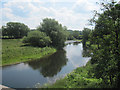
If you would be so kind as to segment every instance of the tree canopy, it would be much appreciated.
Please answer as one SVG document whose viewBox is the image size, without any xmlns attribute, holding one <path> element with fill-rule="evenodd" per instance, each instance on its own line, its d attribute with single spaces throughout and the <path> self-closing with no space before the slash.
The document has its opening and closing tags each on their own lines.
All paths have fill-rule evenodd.
<svg viewBox="0 0 120 90">
<path fill-rule="evenodd" d="M 44 20 L 43 18 L 43 21 L 37 29 L 38 30 L 42 32 L 45 32 L 47 36 L 49 36 L 50 37 L 52 42 L 51 45 L 59 49 L 60 48 L 64 46 L 64 42 L 66 41 L 67 37 L 67 29 L 64 25 L 64 28 L 61 24 L 57 23 L 59 22 L 54 19 L 49 18 L 45 18 Z"/>
<path fill-rule="evenodd" d="M 110 3 L 106 4 L 102 3 L 104 9 L 103 13 L 99 14 L 98 13 L 98 18 L 97 20 L 93 20 L 95 24 L 95 28 L 92 32 L 91 37 L 92 44 L 98 44 L 99 47 L 97 48 L 93 51 L 93 55 L 91 59 L 91 63 L 94 64 L 95 64 L 94 70 L 93 70 L 95 74 L 95 77 L 100 78 L 102 78 L 103 82 L 104 83 L 106 87 L 120 87 L 120 69 L 120 4 L 115 4 L 115 2 Z"/>
<path fill-rule="evenodd" d="M 80 31 L 74 30 L 76 31 L 71 30 L 67 30 L 68 32 L 68 38 L 66 39 L 71 40 L 78 39 L 82 39 L 82 31 Z"/>
<path fill-rule="evenodd" d="M 82 30 L 83 38 L 82 36 L 83 41 L 82 39 L 83 46 L 86 46 L 86 43 L 89 38 L 89 33 L 90 35 L 91 31 L 89 28 L 84 28 L 83 32 Z"/>
<path fill-rule="evenodd" d="M 22 23 L 16 22 L 8 22 L 6 26 L 2 26 L 2 36 L 5 37 L 3 36 L 8 36 L 8 38 L 23 38 L 21 37 L 26 36 L 30 29 L 29 30 L 28 26 Z"/>
<path fill-rule="evenodd" d="M 28 33 L 27 37 L 24 37 L 23 40 L 24 43 L 28 43 L 33 46 L 39 46 L 40 47 L 49 46 L 52 41 L 51 40 L 49 36 L 45 36 L 47 35 L 43 32 L 37 31 L 32 31 Z"/>
</svg>

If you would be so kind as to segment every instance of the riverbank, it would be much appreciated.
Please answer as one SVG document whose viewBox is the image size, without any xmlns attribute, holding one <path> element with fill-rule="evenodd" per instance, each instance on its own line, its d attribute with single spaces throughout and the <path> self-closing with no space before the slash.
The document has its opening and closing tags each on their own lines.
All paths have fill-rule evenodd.
<svg viewBox="0 0 120 90">
<path fill-rule="evenodd" d="M 82 67 L 79 67 L 71 72 L 72 73 L 66 74 L 68 75 L 63 78 L 58 80 L 53 84 L 46 84 L 42 87 L 53 88 L 101 88 L 102 86 L 102 79 L 98 79 L 94 77 L 94 70 L 93 72 L 95 65 L 96 64 L 91 64 L 89 60 L 86 65 Z M 89 46 L 86 47 L 89 48 L 91 50 L 93 50 L 97 48 L 97 45 L 93 45 L 89 47 L 90 42 L 89 44 L 89 42 L 85 43 Z"/>
<path fill-rule="evenodd" d="M 102 81 L 103 80 L 94 78 L 94 74 L 91 70 L 93 67 L 94 69 L 94 66 L 90 64 L 90 60 L 86 65 L 87 66 L 80 67 L 76 69 L 70 73 L 65 77 L 63 79 L 57 80 L 54 84 L 50 85 L 52 84 L 46 84 L 42 87 L 53 88 L 100 88 L 101 87 L 101 83 Z"/>
<path fill-rule="evenodd" d="M 55 50 L 57 49 L 50 47 L 46 47 L 42 48 L 29 46 L 24 46 L 26 45 L 22 43 L 22 39 L 3 39 L 2 42 L 2 66 L 14 64 L 28 61 L 38 59 L 52 54 L 57 51 Z"/>
</svg>

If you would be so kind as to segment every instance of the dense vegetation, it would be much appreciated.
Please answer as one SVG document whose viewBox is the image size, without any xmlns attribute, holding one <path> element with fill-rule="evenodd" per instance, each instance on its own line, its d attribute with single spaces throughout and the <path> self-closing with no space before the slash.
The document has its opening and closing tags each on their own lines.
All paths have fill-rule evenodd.
<svg viewBox="0 0 120 90">
<path fill-rule="evenodd" d="M 38 47 L 26 46 L 24 45 L 26 44 L 22 43 L 22 39 L 3 39 L 2 42 L 2 63 L 3 67 L 5 65 L 14 64 L 27 61 L 34 60 L 44 57 L 46 57 L 48 55 L 52 54 L 57 50 L 55 49 L 50 47 L 46 47 L 42 48 Z"/>
<path fill-rule="evenodd" d="M 7 26 L 2 26 L 0 33 L 2 32 L 3 43 L 2 44 L 3 47 L 2 52 L 2 65 L 6 65 L 18 63 L 26 61 L 32 60 L 43 57 L 46 55 L 54 53 L 57 50 L 55 49 L 60 49 L 64 47 L 64 42 L 66 41 L 67 37 L 67 29 L 64 25 L 64 27 L 60 24 L 55 19 L 45 18 L 38 28 L 36 29 L 30 30 L 25 24 L 17 22 L 9 22 L 5 25 Z"/>
<path fill-rule="evenodd" d="M 95 13 L 95 16 L 99 16 L 97 18 L 95 17 L 94 16 L 92 20 L 91 18 L 91 22 L 95 24 L 95 26 L 94 30 L 91 30 L 84 28 L 83 33 L 83 41 L 84 49 L 89 49 L 90 52 L 92 52 L 91 59 L 88 64 L 84 67 L 77 68 L 76 70 L 69 74 L 63 79 L 57 81 L 55 84 L 51 85 L 45 85 L 45 87 L 58 88 L 58 87 L 67 88 L 107 88 L 120 88 L 120 4 L 115 4 L 115 2 L 111 2 L 113 3 L 109 3 L 105 4 L 104 3 L 100 4 L 103 5 L 103 13 Z"/>
<path fill-rule="evenodd" d="M 51 44 L 52 46 L 57 48 L 58 49 L 62 48 L 62 46 L 63 48 L 65 44 L 63 43 L 66 41 L 67 37 L 67 29 L 64 25 L 64 28 L 61 24 L 57 23 L 59 22 L 54 19 L 45 18 L 44 20 L 43 18 L 43 21 L 37 29 L 38 30 L 42 32 L 46 33 L 47 36 L 49 36 L 52 42 Z"/>
<path fill-rule="evenodd" d="M 67 30 L 68 32 L 68 38 L 66 39 L 70 40 L 74 40 L 77 39 L 78 40 L 82 39 L 82 31 L 78 31 L 74 30 L 76 31 L 71 30 Z"/>
<path fill-rule="evenodd" d="M 62 49 L 60 48 L 64 47 L 65 44 L 63 43 L 66 41 L 67 37 L 67 27 L 64 26 L 64 27 L 60 24 L 54 19 L 49 18 L 45 18 L 45 20 L 44 18 L 42 24 L 41 22 L 37 29 L 34 29 L 30 30 L 25 24 L 17 22 L 9 22 L 5 25 L 7 26 L 2 26 L 2 29 L 0 29 L 0 33 L 2 30 L 2 38 L 7 38 L 11 39 L 12 37 L 12 39 L 23 38 L 23 43 L 26 43 L 33 46 L 37 46 L 41 47 L 48 46 L 52 46 L 58 49 Z"/>
<path fill-rule="evenodd" d="M 91 60 L 91 64 L 92 64 L 96 65 L 94 69 L 95 77 L 98 78 L 102 78 L 103 82 L 105 85 L 105 87 L 111 87 L 115 88 L 116 87 L 120 87 L 120 69 L 120 4 L 115 4 L 113 1 L 112 3 L 108 3 L 106 6 L 104 3 L 102 5 L 104 6 L 104 10 L 102 14 L 98 14 L 98 18 L 96 21 L 95 19 L 93 20 L 95 24 L 95 28 L 92 32 L 91 37 L 92 44 L 97 44 L 98 48 L 97 46 L 96 50 L 93 50 L 93 55 Z"/>
<path fill-rule="evenodd" d="M 25 36 L 23 40 L 24 43 L 27 43 L 33 46 L 40 46 L 38 47 L 25 46 L 22 42 L 21 39 L 7 40 L 3 40 L 3 49 L 2 53 L 3 65 L 5 65 L 13 63 L 25 61 L 29 59 L 41 58 L 39 57 L 43 56 L 47 55 L 46 54 L 55 52 L 55 49 L 49 47 L 45 47 L 46 46 L 52 46 L 58 49 L 62 48 L 63 47 L 68 35 L 68 40 L 79 39 L 83 38 L 82 42 L 85 50 L 85 48 L 89 49 L 92 53 L 90 62 L 84 67 L 78 68 L 71 73 L 69 74 L 63 79 L 59 81 L 52 85 L 47 85 L 47 87 L 54 87 L 75 88 L 117 88 L 115 87 L 120 88 L 120 4 L 115 4 L 115 2 L 111 2 L 113 3 L 108 3 L 106 4 L 102 3 L 103 7 L 103 12 L 101 13 L 95 13 L 96 18 L 91 19 L 91 22 L 95 24 L 95 29 L 91 30 L 85 27 L 82 33 L 78 31 L 70 31 L 70 29 L 68 34 L 67 32 L 67 28 L 58 23 L 56 20 L 47 18 L 43 19 L 43 21 L 37 29 L 37 31 L 33 31 L 29 32 L 29 28 L 25 25 L 20 23 L 15 23 L 11 22 L 7 23 L 7 26 L 3 26 L 2 29 L 3 37 L 8 35 L 8 38 L 21 38 Z M 44 47 L 44 48 L 38 48 L 40 47 Z M 80 36 L 83 35 L 82 37 Z"/>
<path fill-rule="evenodd" d="M 83 46 L 86 47 L 86 43 L 90 37 L 89 35 L 91 32 L 92 31 L 88 28 L 83 28 L 85 29 L 81 32 L 83 33 L 82 40 Z"/>
<path fill-rule="evenodd" d="M 93 78 L 94 75 L 91 71 L 92 68 L 94 68 L 93 65 L 92 66 L 90 62 L 88 62 L 86 66 L 80 67 L 76 69 L 72 72 L 67 75 L 67 76 L 62 79 L 56 81 L 56 83 L 52 84 L 53 85 L 49 84 L 49 83 L 44 85 L 43 87 L 44 87 L 47 88 L 45 87 L 52 88 L 99 88 L 104 87 L 101 82 L 102 82 L 102 79 Z"/>
<path fill-rule="evenodd" d="M 2 35 L 3 37 L 1 38 L 7 38 L 5 37 L 10 38 L 15 38 L 13 39 L 22 38 L 24 36 L 28 35 L 27 34 L 30 30 L 27 25 L 23 24 L 24 23 L 14 22 L 8 22 L 6 26 L 2 26 Z"/>
<path fill-rule="evenodd" d="M 51 42 L 51 40 L 49 36 L 46 36 L 46 34 L 42 32 L 38 31 L 31 31 L 33 32 L 29 32 L 26 38 L 25 36 L 23 39 L 23 43 L 27 43 L 33 46 L 37 46 L 42 47 L 49 46 Z"/>
</svg>

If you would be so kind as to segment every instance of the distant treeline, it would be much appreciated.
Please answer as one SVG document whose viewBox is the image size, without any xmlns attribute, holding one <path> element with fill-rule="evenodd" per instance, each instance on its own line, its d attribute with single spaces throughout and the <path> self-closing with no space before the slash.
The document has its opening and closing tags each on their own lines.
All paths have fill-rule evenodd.
<svg viewBox="0 0 120 90">
<path fill-rule="evenodd" d="M 29 44 L 29 45 L 42 47 L 47 46 L 52 46 L 59 49 L 60 47 L 61 49 L 64 45 L 64 43 L 67 39 L 68 34 L 67 31 L 67 27 L 63 26 L 54 19 L 48 18 L 43 19 L 43 22 L 41 23 L 40 24 L 36 29 L 30 30 L 30 28 L 26 25 L 22 23 L 18 22 L 9 22 L 5 25 L 7 26 L 2 26 L 1 30 L 0 31 L 2 33 L 2 37 L 0 38 L 14 39 L 23 38 L 23 43 Z"/>
<path fill-rule="evenodd" d="M 35 29 L 31 29 L 26 25 L 24 23 L 16 22 L 9 22 L 4 26 L 2 26 L 1 30 L 0 28 L 0 33 L 2 33 L 2 34 L 1 38 L 4 39 L 17 39 L 21 38 L 23 39 L 23 43 L 25 43 L 29 44 L 33 46 L 38 46 L 42 47 L 47 46 L 53 46 L 59 48 L 64 46 L 64 42 L 67 40 L 83 39 L 82 38 L 82 31 L 80 31 L 74 30 L 76 31 L 71 30 L 67 30 L 67 27 L 66 26 L 62 26 L 62 24 L 60 24 L 54 19 L 49 18 L 45 18 L 41 24 L 40 22 L 40 25 Z"/>
<path fill-rule="evenodd" d="M 78 39 L 82 39 L 82 31 L 73 30 L 75 31 L 71 30 L 67 30 L 69 34 L 67 39 L 70 40 Z"/>
</svg>

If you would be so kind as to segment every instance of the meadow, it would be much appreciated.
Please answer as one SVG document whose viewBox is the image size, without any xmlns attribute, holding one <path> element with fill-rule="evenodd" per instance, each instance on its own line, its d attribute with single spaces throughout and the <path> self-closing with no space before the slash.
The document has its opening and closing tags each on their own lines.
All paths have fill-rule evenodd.
<svg viewBox="0 0 120 90">
<path fill-rule="evenodd" d="M 2 66 L 14 64 L 23 62 L 37 59 L 41 58 L 54 53 L 55 51 L 56 53 L 56 49 L 51 47 L 42 47 L 44 48 L 36 47 L 28 46 L 23 43 L 22 44 L 22 39 L 2 39 Z"/>
</svg>

